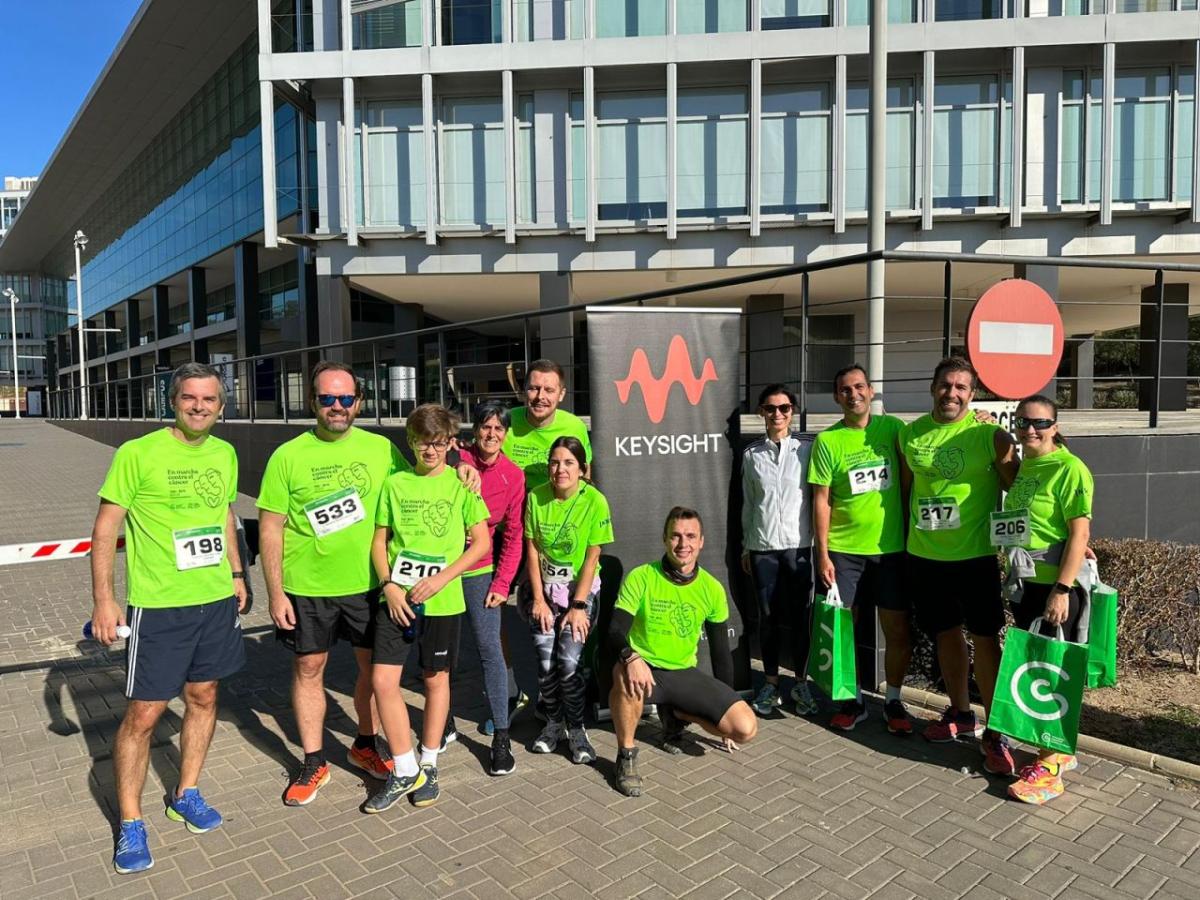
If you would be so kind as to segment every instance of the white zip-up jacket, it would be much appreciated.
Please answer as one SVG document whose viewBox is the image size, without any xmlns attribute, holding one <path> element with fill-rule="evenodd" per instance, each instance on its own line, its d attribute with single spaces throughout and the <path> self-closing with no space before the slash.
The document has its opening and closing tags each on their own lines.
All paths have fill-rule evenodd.
<svg viewBox="0 0 1200 900">
<path fill-rule="evenodd" d="M 812 539 L 811 512 L 811 488 L 807 481 L 807 470 L 813 444 L 790 434 L 778 444 L 765 437 L 755 441 L 744 451 L 742 474 L 743 499 L 742 512 L 743 546 L 748 551 L 768 551 L 810 547 Z"/>
</svg>

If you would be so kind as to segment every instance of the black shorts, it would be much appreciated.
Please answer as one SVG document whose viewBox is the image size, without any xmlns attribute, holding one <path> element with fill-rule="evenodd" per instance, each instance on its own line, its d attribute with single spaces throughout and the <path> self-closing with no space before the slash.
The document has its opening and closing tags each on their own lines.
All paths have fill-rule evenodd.
<svg viewBox="0 0 1200 900">
<path fill-rule="evenodd" d="M 126 644 L 126 696 L 131 699 L 151 701 L 172 699 L 179 695 L 185 684 L 218 681 L 239 671 L 246 661 L 236 598 L 230 598 L 199 605 L 171 608 L 129 607 L 126 618 L 132 630 Z"/>
<path fill-rule="evenodd" d="M 1015 627 L 1028 630 L 1034 620 L 1044 614 L 1046 601 L 1049 596 L 1052 585 L 1036 583 L 1025 580 L 1023 586 L 1023 591 L 1020 603 L 1012 606 L 1012 611 Z M 1082 614 L 1087 608 L 1088 600 L 1086 594 L 1079 585 L 1073 585 L 1068 595 L 1068 616 L 1062 627 L 1065 639 L 1078 643 L 1088 643 L 1087 624 L 1081 621 Z M 1057 632 L 1055 627 L 1043 622 L 1039 633 L 1054 638 Z"/>
<path fill-rule="evenodd" d="M 292 630 L 276 629 L 276 638 L 299 655 L 327 651 L 341 638 L 348 640 L 354 648 L 371 648 L 373 644 L 372 623 L 372 608 L 378 603 L 379 589 L 364 593 L 332 597 L 314 597 L 286 594 L 293 607 L 296 625 Z"/>
<path fill-rule="evenodd" d="M 885 554 L 863 555 L 829 550 L 829 556 L 835 568 L 835 576 L 839 593 L 845 606 L 852 608 L 860 597 L 880 609 L 907 612 L 911 607 L 907 593 L 904 589 L 905 569 L 905 555 L 902 551 Z"/>
<path fill-rule="evenodd" d="M 693 667 L 679 670 L 669 670 L 651 667 L 651 671 L 655 681 L 654 689 L 646 702 L 667 705 L 716 725 L 733 705 L 742 699 L 731 687 L 720 680 Z"/>
<path fill-rule="evenodd" d="M 418 619 L 413 643 L 403 638 L 403 627 L 394 622 L 388 613 L 387 603 L 375 603 L 374 640 L 372 662 L 377 664 L 402 666 L 406 664 L 414 641 L 418 647 L 418 663 L 424 671 L 452 671 L 456 665 L 463 614 L 440 616 L 420 615 Z"/>
<path fill-rule="evenodd" d="M 909 554 L 907 558 L 906 591 L 911 600 L 919 626 L 931 637 L 954 628 L 965 626 L 969 633 L 985 637 L 996 637 L 1005 624 L 998 557 L 990 555 L 957 561 L 940 561 L 927 559 Z"/>
</svg>

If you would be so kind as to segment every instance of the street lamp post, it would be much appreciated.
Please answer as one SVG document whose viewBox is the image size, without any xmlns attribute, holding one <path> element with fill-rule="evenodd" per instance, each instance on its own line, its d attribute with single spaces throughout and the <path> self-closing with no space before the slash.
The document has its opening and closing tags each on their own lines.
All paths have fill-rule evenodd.
<svg viewBox="0 0 1200 900">
<path fill-rule="evenodd" d="M 12 349 L 14 392 L 14 404 L 15 418 L 20 420 L 19 383 L 19 355 L 15 314 L 15 306 L 20 301 L 15 292 L 10 288 L 6 288 L 2 293 L 9 299 L 12 331 Z"/>
<path fill-rule="evenodd" d="M 85 331 L 85 323 L 83 309 L 81 270 L 81 253 L 83 249 L 87 245 L 88 239 L 81 230 L 77 230 L 73 239 L 75 255 L 77 301 L 77 321 L 79 340 L 80 383 L 81 391 L 81 420 L 88 420 L 87 379 Z"/>
</svg>

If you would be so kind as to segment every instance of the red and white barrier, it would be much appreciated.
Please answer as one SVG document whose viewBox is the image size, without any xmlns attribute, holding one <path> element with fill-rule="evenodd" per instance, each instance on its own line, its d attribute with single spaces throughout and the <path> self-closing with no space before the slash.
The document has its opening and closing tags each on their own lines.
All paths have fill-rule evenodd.
<svg viewBox="0 0 1200 900">
<path fill-rule="evenodd" d="M 47 541 L 35 543 L 7 545 L 0 546 L 0 565 L 7 565 L 52 560 L 80 558 L 90 556 L 92 545 L 90 538 Z M 118 537 L 117 542 L 117 551 L 124 550 L 125 537 Z"/>
</svg>

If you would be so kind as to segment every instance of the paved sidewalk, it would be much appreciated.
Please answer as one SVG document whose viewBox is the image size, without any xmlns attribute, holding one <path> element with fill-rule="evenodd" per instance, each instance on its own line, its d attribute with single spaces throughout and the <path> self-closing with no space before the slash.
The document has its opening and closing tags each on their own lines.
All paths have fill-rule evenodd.
<svg viewBox="0 0 1200 900">
<path fill-rule="evenodd" d="M 112 740 L 124 707 L 121 659 L 76 640 L 90 609 L 88 563 L 80 560 L 0 567 L 0 898 L 155 897 L 442 897 L 765 898 L 1133 898 L 1200 897 L 1200 793 L 1151 774 L 1084 756 L 1064 796 L 1045 809 L 1027 808 L 1005 799 L 1002 781 L 983 777 L 975 744 L 932 746 L 919 739 L 897 740 L 883 731 L 878 713 L 848 736 L 790 715 L 763 723 L 758 740 L 733 757 L 711 748 L 672 758 L 644 743 L 641 758 L 649 794 L 639 800 L 624 799 L 611 788 L 614 740 L 606 725 L 591 730 L 602 759 L 595 767 L 575 767 L 566 756 L 537 757 L 517 748 L 517 773 L 497 780 L 485 775 L 488 741 L 475 730 L 485 713 L 472 650 L 457 680 L 454 703 L 462 738 L 442 760 L 443 801 L 422 812 L 405 805 L 373 818 L 357 811 L 372 783 L 344 765 L 343 750 L 352 741 L 352 667 L 346 651 L 331 660 L 327 748 L 334 763 L 334 778 L 309 808 L 285 809 L 279 799 L 297 750 L 288 699 L 289 661 L 269 630 L 261 572 L 253 573 L 258 599 L 245 624 L 249 665 L 223 687 L 221 716 L 203 781 L 206 795 L 227 819 L 220 831 L 196 837 L 163 817 L 160 797 L 175 781 L 181 704 L 173 703 L 156 736 L 145 799 L 155 869 L 139 876 L 112 873 Z M 0 543 L 86 536 L 112 449 L 44 423 L 0 421 Z M 524 746 L 536 735 L 536 722 L 516 723 L 513 740 Z M 533 682 L 528 653 L 517 677 Z M 238 510 L 252 514 L 252 499 L 242 497 Z M 420 695 L 409 695 L 418 721 Z"/>
</svg>

